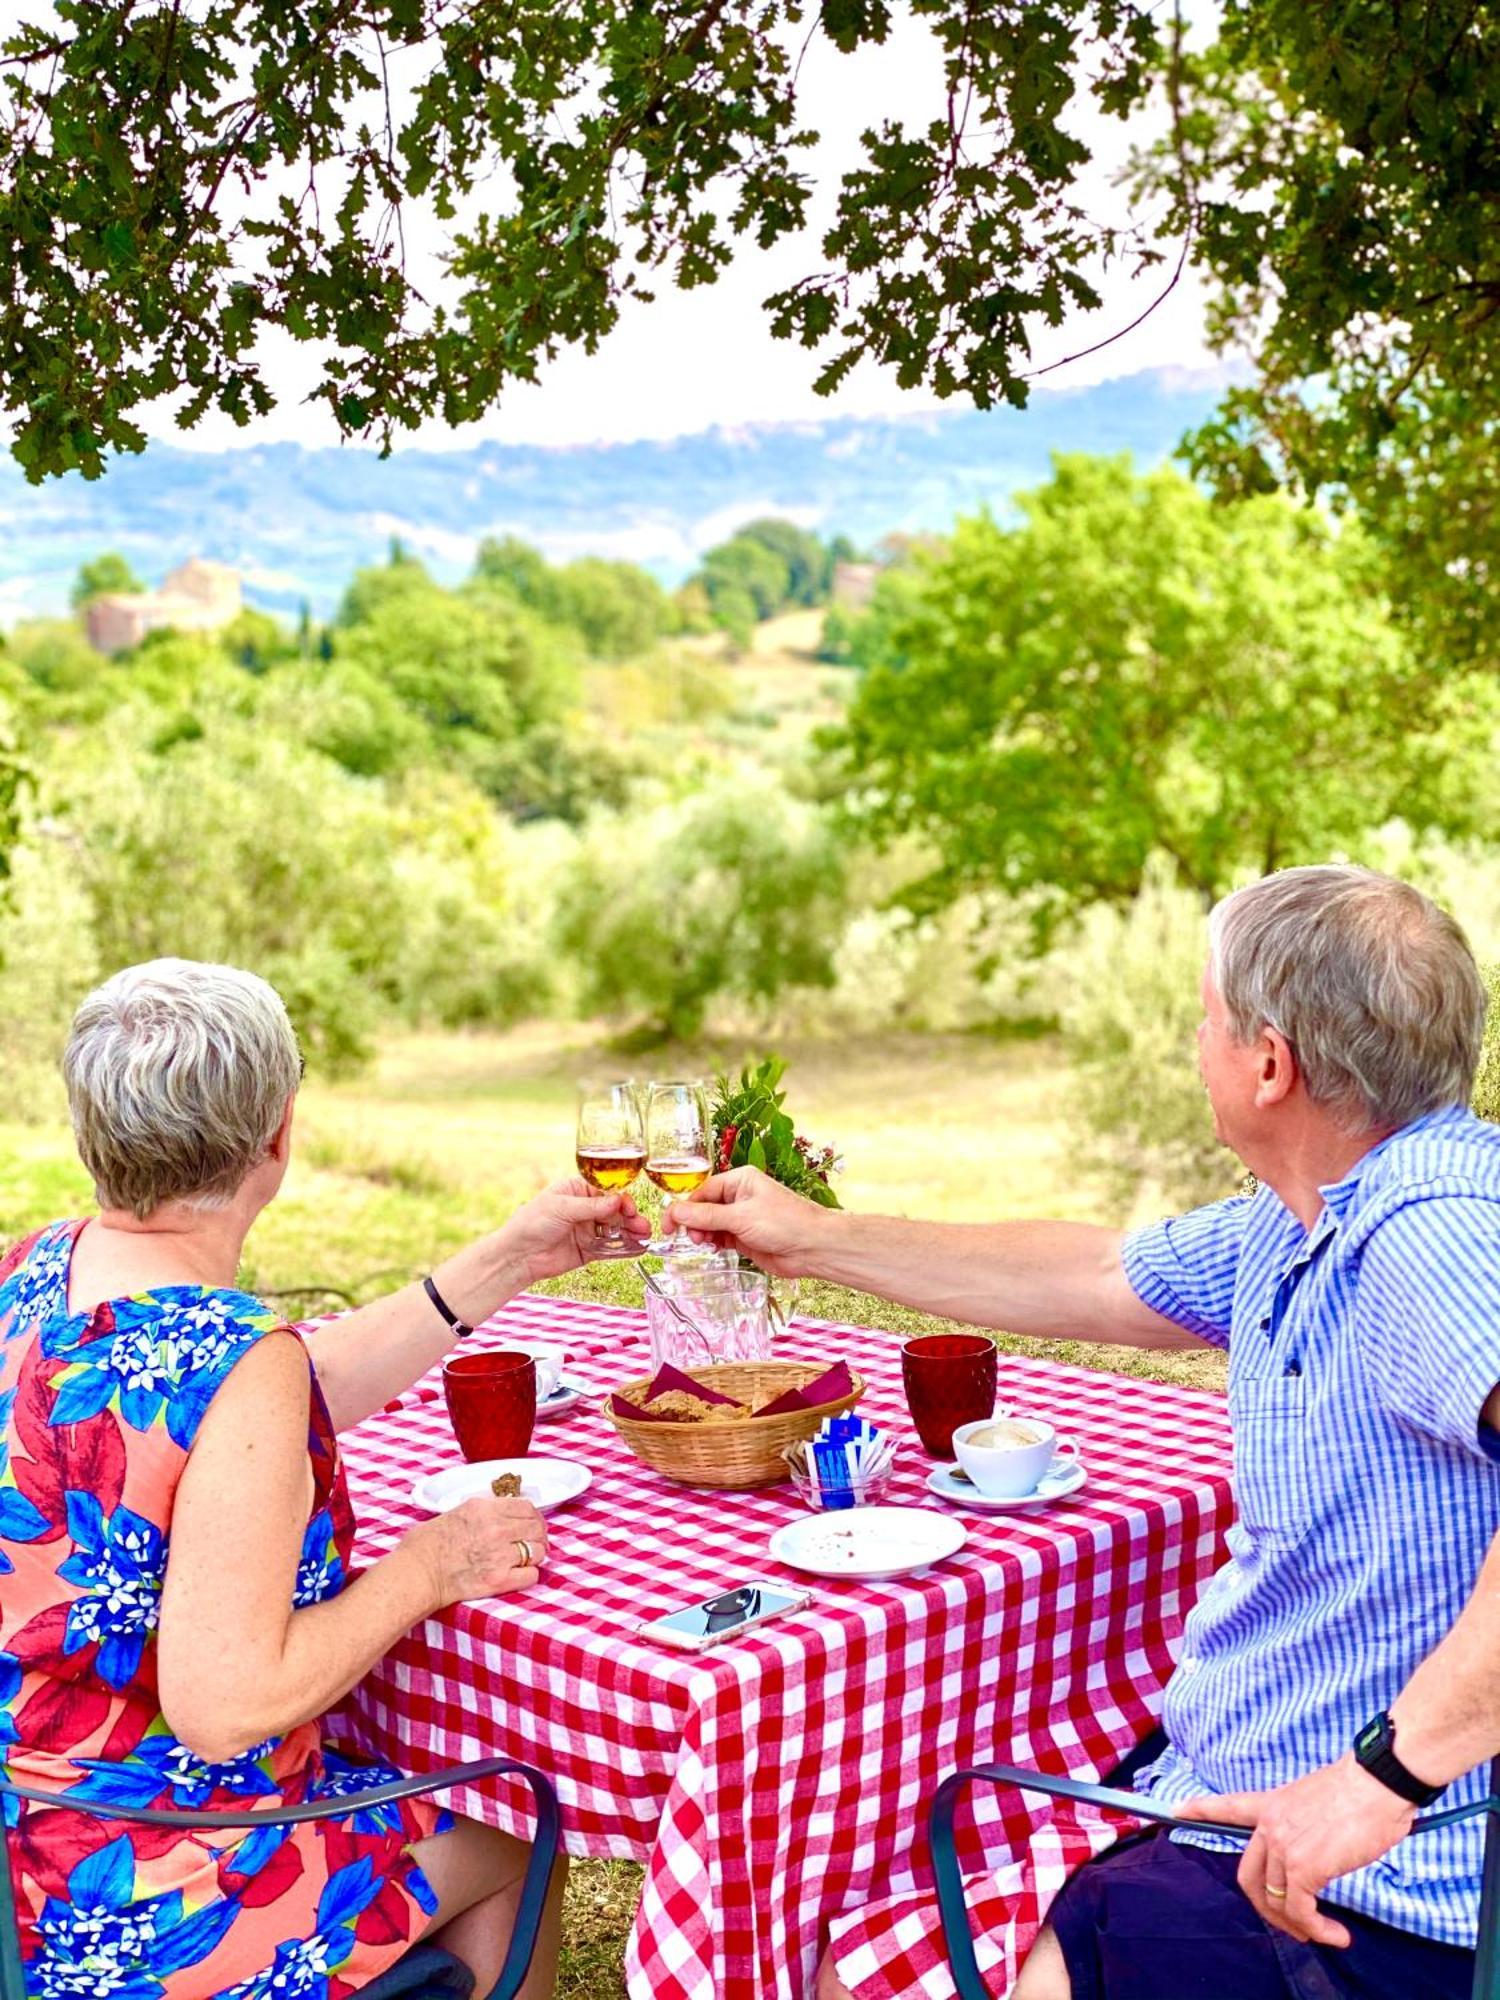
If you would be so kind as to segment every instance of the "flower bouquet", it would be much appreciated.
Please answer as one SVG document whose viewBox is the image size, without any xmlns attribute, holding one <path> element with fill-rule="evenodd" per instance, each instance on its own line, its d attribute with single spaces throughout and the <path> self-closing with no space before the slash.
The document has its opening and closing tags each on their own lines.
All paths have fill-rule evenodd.
<svg viewBox="0 0 1500 2000">
<path fill-rule="evenodd" d="M 742 1070 L 737 1082 L 721 1071 L 716 1076 L 712 1111 L 715 1172 L 751 1164 L 799 1194 L 827 1207 L 840 1207 L 829 1178 L 843 1166 L 833 1146 L 817 1146 L 798 1133 L 784 1107 L 784 1093 L 779 1087 L 787 1065 L 782 1060 L 769 1057 Z M 768 1276 L 767 1309 L 772 1326 L 784 1328 L 795 1304 L 796 1280 Z M 753 1261 L 741 1254 L 741 1265 L 753 1265 Z"/>
<path fill-rule="evenodd" d="M 757 1167 L 782 1184 L 826 1207 L 839 1207 L 829 1177 L 843 1165 L 833 1146 L 817 1147 L 798 1133 L 784 1107 L 785 1093 L 778 1087 L 787 1067 L 783 1060 L 768 1057 L 743 1069 L 736 1083 L 721 1071 L 716 1077 L 712 1115 L 714 1131 L 714 1168 L 719 1173 L 745 1164 Z"/>
</svg>

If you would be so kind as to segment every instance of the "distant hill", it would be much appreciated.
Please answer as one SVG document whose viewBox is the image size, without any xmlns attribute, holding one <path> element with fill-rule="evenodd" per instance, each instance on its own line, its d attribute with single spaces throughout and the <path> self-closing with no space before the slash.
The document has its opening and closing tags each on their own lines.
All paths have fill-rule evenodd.
<svg viewBox="0 0 1500 2000">
<path fill-rule="evenodd" d="M 446 580 L 465 572 L 480 537 L 511 533 L 535 543 L 556 561 L 591 552 L 635 560 L 674 584 L 694 566 L 700 552 L 758 513 L 786 514 L 826 535 L 841 531 L 863 546 L 892 531 L 944 530 L 959 512 L 1005 507 L 1011 494 L 1045 479 L 1052 451 L 1132 452 L 1142 466 L 1162 461 L 1218 398 L 1220 383 L 1162 370 L 1078 390 L 1038 392 L 1026 411 L 961 409 L 904 417 L 721 429 L 680 439 L 560 448 L 493 443 L 448 452 L 400 450 L 384 462 L 371 450 L 271 445 L 204 454 L 155 443 L 139 458 L 121 458 L 93 485 L 74 475 L 32 489 L 9 457 L 0 458 L 0 620 L 61 609 L 79 563 L 107 548 L 121 551 L 149 584 L 192 554 L 237 567 L 251 601 L 286 614 L 307 599 L 316 615 L 329 614 L 354 568 L 381 559 L 395 534 Z"/>
</svg>

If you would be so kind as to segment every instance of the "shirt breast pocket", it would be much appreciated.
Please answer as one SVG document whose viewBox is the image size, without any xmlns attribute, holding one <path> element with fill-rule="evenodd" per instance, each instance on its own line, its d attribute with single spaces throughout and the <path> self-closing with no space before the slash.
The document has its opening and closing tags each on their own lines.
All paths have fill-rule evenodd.
<svg viewBox="0 0 1500 2000">
<path fill-rule="evenodd" d="M 1239 1522 L 1259 1546 L 1276 1549 L 1294 1548 L 1308 1531 L 1312 1509 L 1308 1454 L 1306 1384 L 1300 1373 L 1238 1383 L 1230 1402 L 1235 1438 L 1235 1490 Z"/>
</svg>

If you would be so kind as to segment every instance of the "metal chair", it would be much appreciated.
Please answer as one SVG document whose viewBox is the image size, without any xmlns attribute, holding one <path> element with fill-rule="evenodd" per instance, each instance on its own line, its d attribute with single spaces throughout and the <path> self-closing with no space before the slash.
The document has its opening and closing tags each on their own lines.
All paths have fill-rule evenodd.
<svg viewBox="0 0 1500 2000">
<path fill-rule="evenodd" d="M 522 1883 L 515 1927 L 498 1981 L 486 2000 L 514 2000 L 530 1969 L 560 1839 L 561 1816 L 556 1793 L 548 1779 L 528 1765 L 507 1759 L 486 1760 L 374 1785 L 363 1791 L 289 1808 L 216 1812 L 135 1808 L 80 1800 L 0 1778 L 0 1795 L 123 1822 L 196 1830 L 286 1826 L 331 1818 L 505 1774 L 520 1776 L 528 1784 L 536 1801 L 537 1827 Z M 472 1991 L 472 1976 L 456 1957 L 431 1944 L 418 1944 L 362 1991 L 373 2000 L 462 2000 Z M 8 1856 L 0 1872 L 0 2000 L 27 2000 L 16 1907 Z"/>
<path fill-rule="evenodd" d="M 956 1772 L 940 1785 L 930 1813 L 929 1834 L 944 1939 L 959 2000 L 993 2000 L 978 1971 L 953 1832 L 958 1799 L 970 1783 L 990 1783 L 1088 1803 L 1161 1824 L 1218 1833 L 1248 1842 L 1249 1829 L 1211 1820 L 1186 1820 L 1134 1793 L 1110 1786 L 1039 1773 L 1022 1767 L 993 1765 Z M 1484 1814 L 1488 1815 L 1472 2000 L 1500 2000 L 1500 1757 L 1491 1766 L 1490 1795 L 1472 1804 L 1425 1813 L 1413 1823 L 1412 1834 L 1419 1834 Z M 1124 1778 L 1153 1759 L 1165 1742 L 1158 1733 L 1136 1748 L 1111 1777 Z"/>
</svg>

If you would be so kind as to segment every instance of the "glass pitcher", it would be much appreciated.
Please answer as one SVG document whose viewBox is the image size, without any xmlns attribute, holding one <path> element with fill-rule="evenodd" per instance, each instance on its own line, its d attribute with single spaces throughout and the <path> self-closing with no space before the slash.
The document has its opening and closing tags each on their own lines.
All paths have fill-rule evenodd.
<svg viewBox="0 0 1500 2000">
<path fill-rule="evenodd" d="M 683 1257 L 669 1261 L 661 1271 L 645 1273 L 645 1294 L 654 1369 L 667 1362 L 687 1372 L 716 1362 L 745 1362 L 766 1359 L 772 1350 L 767 1275 L 757 1270 Z"/>
</svg>

